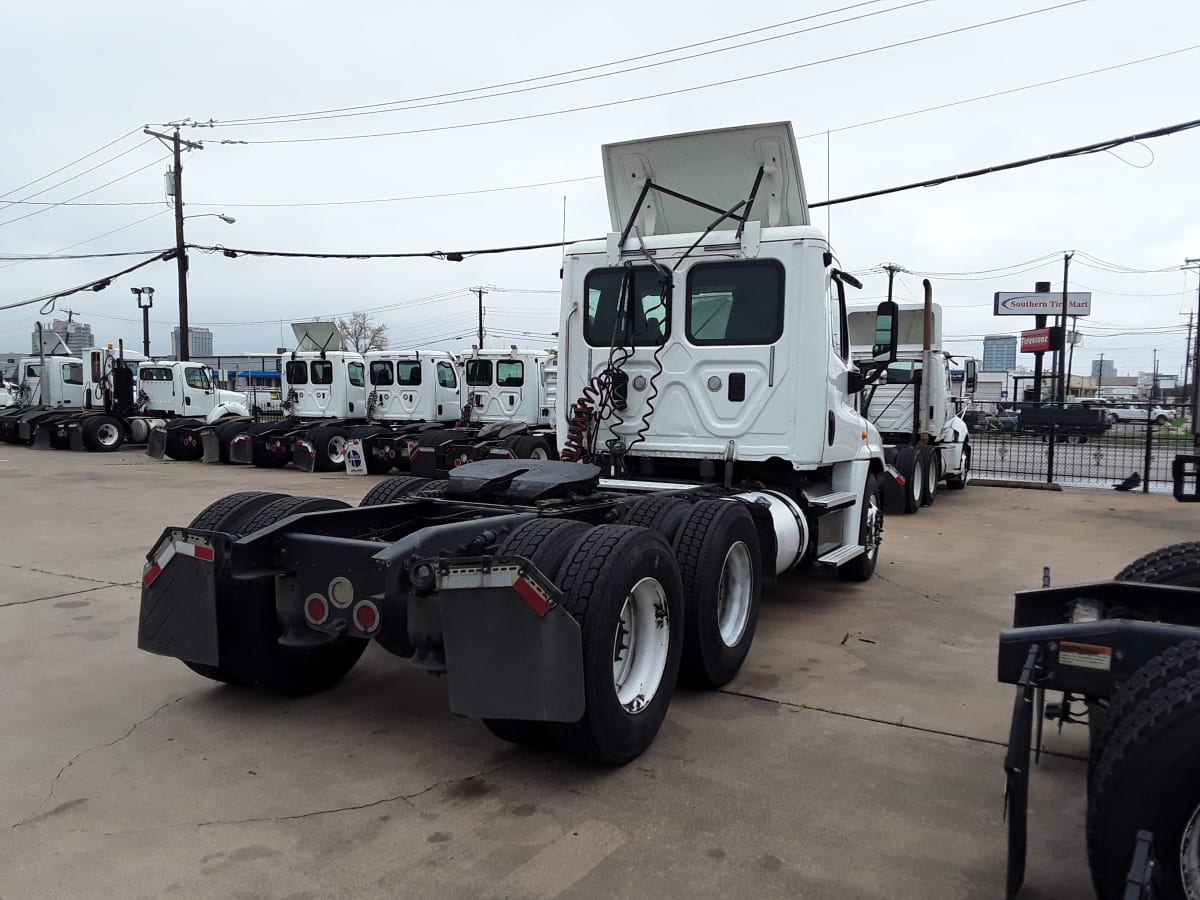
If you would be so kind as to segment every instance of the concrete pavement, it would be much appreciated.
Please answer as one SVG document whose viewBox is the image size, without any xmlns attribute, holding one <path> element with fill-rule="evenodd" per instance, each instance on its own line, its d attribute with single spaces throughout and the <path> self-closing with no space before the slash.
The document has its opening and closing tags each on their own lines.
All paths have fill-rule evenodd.
<svg viewBox="0 0 1200 900">
<path fill-rule="evenodd" d="M 1002 765 L 1012 694 L 994 682 L 997 632 L 1007 623 L 1013 590 L 1039 585 L 1042 565 L 1051 565 L 1055 583 L 1108 578 L 1143 551 L 1195 537 L 1195 514 L 1165 497 L 1109 492 L 1042 492 L 968 486 L 915 516 L 889 518 L 878 576 L 863 586 L 802 573 L 769 590 L 753 650 L 741 675 L 724 692 L 678 692 L 658 740 L 643 757 L 621 770 L 598 769 L 498 742 L 479 724 L 448 713 L 444 682 L 374 648 L 337 689 L 305 700 L 282 699 L 214 685 L 173 661 L 136 650 L 137 588 L 144 553 L 165 525 L 185 523 L 208 502 L 234 490 L 268 489 L 358 500 L 377 479 L 153 461 L 132 450 L 106 456 L 0 447 L 0 497 L 5 512 L 0 550 L 0 897 L 193 896 L 265 898 L 346 896 L 513 897 L 998 897 L 1003 891 Z M 1034 775 L 1027 897 L 1090 898 L 1083 828 L 1083 728 L 1046 733 L 1050 755 Z"/>
</svg>

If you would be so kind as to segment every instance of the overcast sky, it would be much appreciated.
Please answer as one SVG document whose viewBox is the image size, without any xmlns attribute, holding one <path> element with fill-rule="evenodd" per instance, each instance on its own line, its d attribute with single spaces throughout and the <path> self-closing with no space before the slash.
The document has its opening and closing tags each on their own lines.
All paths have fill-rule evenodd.
<svg viewBox="0 0 1200 900">
<path fill-rule="evenodd" d="M 779 120 L 793 121 L 809 199 L 815 201 L 1009 161 L 1199 118 L 1200 5 L 1192 0 L 1087 0 L 1053 10 L 1057 0 L 879 0 L 750 5 L 695 0 L 622 6 L 552 2 L 423 4 L 270 2 L 189 4 L 51 2 L 16 4 L 5 11 L 5 135 L 0 174 L 0 256 L 163 249 L 174 244 L 172 214 L 163 197 L 164 148 L 140 127 L 184 119 L 228 121 L 414 101 L 330 118 L 183 130 L 206 147 L 185 157 L 184 196 L 187 215 L 222 213 L 238 219 L 233 226 L 211 216 L 186 221 L 188 241 L 285 251 L 380 252 L 475 249 L 560 240 L 565 197 L 567 238 L 599 237 L 609 229 L 598 148 L 604 143 L 667 133 Z M 1197 276 L 1178 269 L 1186 257 L 1200 257 L 1200 129 L 1114 151 L 836 207 L 827 222 L 844 268 L 864 271 L 892 261 L 916 273 L 931 273 L 954 350 L 981 355 L 981 335 L 1032 328 L 1032 319 L 992 317 L 993 292 L 1030 290 L 1038 279 L 1061 287 L 1063 250 L 1075 250 L 1070 289 L 1094 293 L 1074 371 L 1102 353 L 1124 374 L 1150 368 L 1155 347 L 1163 373 L 1183 368 L 1188 311 L 1196 308 Z M 271 352 L 280 343 L 281 321 L 380 308 L 393 345 L 467 348 L 474 341 L 476 284 L 500 287 L 485 298 L 490 345 L 544 346 L 557 322 L 559 250 L 545 250 L 444 261 L 238 259 L 192 252 L 189 287 L 191 323 L 212 328 L 216 353 Z M 165 354 L 177 313 L 175 263 L 158 261 L 107 288 L 58 301 L 92 324 L 97 340 L 141 344 L 140 318 L 130 286 L 155 286 L 152 348 Z M 0 306 L 110 275 L 138 260 L 122 259 L 0 261 Z M 38 306 L 0 311 L 0 351 L 26 350 Z M 902 114 L 1115 66 L 1109 71 L 912 115 Z M 393 136 L 313 142 L 229 144 L 383 133 Z M 920 296 L 920 274 L 900 278 L 899 298 Z M 924 41 L 927 36 L 1044 9 L 1049 10 Z M 44 180 L 22 187 L 126 134 L 110 147 Z M 863 297 L 883 296 L 886 278 L 870 274 Z M 145 205 L 38 206 L 77 198 L 76 203 Z"/>
</svg>

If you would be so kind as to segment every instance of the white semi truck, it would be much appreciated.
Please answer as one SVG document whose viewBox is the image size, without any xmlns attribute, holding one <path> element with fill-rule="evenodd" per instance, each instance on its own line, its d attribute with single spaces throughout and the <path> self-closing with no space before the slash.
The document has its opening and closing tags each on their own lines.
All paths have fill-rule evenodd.
<svg viewBox="0 0 1200 900">
<path fill-rule="evenodd" d="M 878 427 L 885 443 L 887 458 L 901 477 L 884 479 L 884 497 L 889 512 L 913 513 L 934 502 L 941 482 L 951 489 L 962 490 L 970 479 L 971 451 L 968 426 L 961 417 L 962 400 L 956 395 L 951 374 L 951 356 L 942 349 L 942 308 L 932 300 L 930 283 L 925 280 L 926 302 L 898 302 L 898 343 L 896 357 L 881 378 L 861 395 L 861 410 Z M 848 315 L 852 357 L 870 364 L 877 314 L 875 307 L 853 304 Z M 969 398 L 974 389 L 977 376 L 975 359 L 965 358 L 962 394 Z"/>
<path fill-rule="evenodd" d="M 84 396 L 83 361 L 78 357 L 59 355 L 20 358 L 18 364 L 17 381 L 8 403 L 0 412 L 0 441 L 7 443 L 31 443 L 38 422 L 66 411 L 75 411 L 83 408 Z"/>
<path fill-rule="evenodd" d="M 708 688 L 726 684 L 738 673 L 754 639 L 763 585 L 801 565 L 825 567 L 852 581 L 874 574 L 884 531 L 878 484 L 888 471 L 879 431 L 857 410 L 858 395 L 895 356 L 895 305 L 883 304 L 867 375 L 854 365 L 849 350 L 844 285 L 861 286 L 839 270 L 825 235 L 811 225 L 791 127 L 782 123 L 648 139 L 603 148 L 613 234 L 568 248 L 564 269 L 558 387 L 573 402 L 556 410 L 562 460 L 488 459 L 453 469 L 443 484 L 399 475 L 376 484 L 355 510 L 336 500 L 246 492 L 219 499 L 185 526 L 168 527 L 146 556 L 138 646 L 180 659 L 204 677 L 298 695 L 331 687 L 349 670 L 371 640 L 427 671 L 447 674 L 451 709 L 479 719 L 503 739 L 558 749 L 606 764 L 624 764 L 649 747 L 667 712 L 677 679 Z"/>
</svg>

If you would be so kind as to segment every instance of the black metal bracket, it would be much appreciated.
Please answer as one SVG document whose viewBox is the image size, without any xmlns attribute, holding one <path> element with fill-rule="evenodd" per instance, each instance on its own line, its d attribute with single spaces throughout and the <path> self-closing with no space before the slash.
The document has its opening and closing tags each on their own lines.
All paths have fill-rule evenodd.
<svg viewBox="0 0 1200 900">
<path fill-rule="evenodd" d="M 1153 833 L 1141 829 L 1137 834 L 1132 861 L 1126 880 L 1123 900 L 1154 900 L 1159 896 L 1157 872 L 1158 868 L 1154 853 Z"/>
<path fill-rule="evenodd" d="M 1005 800 L 1004 807 L 1008 837 L 1006 879 L 1006 899 L 1013 900 L 1024 882 L 1027 844 L 1027 822 L 1032 730 L 1034 710 L 1035 677 L 1040 661 L 1041 647 L 1036 644 L 1030 647 L 1016 688 L 1008 748 L 1004 767 L 1006 775 Z"/>
</svg>

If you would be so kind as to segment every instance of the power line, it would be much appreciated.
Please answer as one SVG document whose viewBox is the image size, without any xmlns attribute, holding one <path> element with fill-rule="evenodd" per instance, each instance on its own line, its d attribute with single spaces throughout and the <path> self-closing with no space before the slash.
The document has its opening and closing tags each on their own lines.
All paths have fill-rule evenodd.
<svg viewBox="0 0 1200 900">
<path fill-rule="evenodd" d="M 48 253 L 36 254 L 0 254 L 0 260 L 16 260 L 0 267 L 0 270 L 31 261 L 60 260 L 70 260 L 145 255 L 161 252 L 163 250 L 129 251 L 106 253 L 76 254 L 65 254 L 65 251 L 87 244 L 143 223 L 164 214 L 170 210 L 163 209 L 156 212 L 149 216 Z"/>
<path fill-rule="evenodd" d="M 318 137 L 245 140 L 250 145 L 285 144 L 301 144 L 371 139 L 429 133 L 552 117 L 578 112 L 594 110 L 684 94 L 810 68 L 833 62 L 856 58 L 900 47 L 913 45 L 1077 5 L 1092 0 L 1068 0 L 1058 4 L 970 25 L 865 49 L 753 74 L 639 96 L 563 109 L 474 122 L 395 131 Z"/>
<path fill-rule="evenodd" d="M 84 291 L 99 291 L 108 287 L 112 281 L 157 261 L 170 259 L 175 256 L 176 250 L 171 249 L 112 274 L 72 288 L 41 296 L 0 306 L 0 311 L 41 303 L 45 304 L 40 311 L 40 315 L 48 315 L 53 308 L 54 301 Z"/>
<path fill-rule="evenodd" d="M 0 194 L 0 198 L 6 197 L 11 194 L 16 193 L 39 182 L 55 175 L 103 151 L 136 133 L 139 129 L 135 128 L 128 132 L 96 149 L 46 174 Z"/>
<path fill-rule="evenodd" d="M 0 222 L 0 226 L 12 224 L 46 212 L 65 203 L 93 193 L 127 178 L 170 158 L 169 154 L 156 159 L 134 170 L 89 190 L 76 195 L 68 200 L 51 207 L 44 207 L 21 216 Z"/>
<path fill-rule="evenodd" d="M 395 101 L 390 104 L 378 104 L 371 109 L 279 116 L 257 121 L 242 120 L 238 123 L 244 127 L 289 124 L 376 115 L 472 102 L 566 86 L 679 63 L 812 32 L 928 3 L 934 0 L 911 0 L 900 5 L 809 27 L 675 58 L 628 67 L 613 71 L 586 75 L 548 83 L 480 93 L 491 89 L 486 88 L 457 92 L 457 94 L 474 93 L 478 96 L 450 96 L 421 98 L 422 102 L 417 100 Z M 832 14 L 836 11 L 815 14 L 768 27 L 775 28 Z M 230 124 L 213 122 L 213 126 Z"/>
<path fill-rule="evenodd" d="M 478 87 L 377 103 L 286 114 L 260 116 L 212 121 L 194 124 L 204 127 L 226 127 L 240 125 L 269 124 L 276 121 L 376 109 L 402 104 L 460 96 L 490 90 L 512 87 L 596 70 L 643 60 L 760 33 L 800 22 L 876 4 L 884 0 L 868 0 L 831 10 L 770 25 L 666 49 L 605 62 L 517 80 L 484 85 Z"/>
<path fill-rule="evenodd" d="M 32 199 L 86 175 L 113 162 L 146 145 L 150 140 L 142 142 L 79 173 L 40 190 L 17 201 L 3 201 L 4 206 L 28 204 Z M 44 205 L 54 206 L 61 204 L 54 202 L 48 202 Z"/>
</svg>

